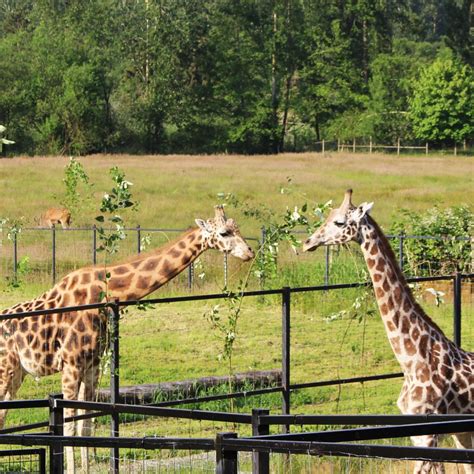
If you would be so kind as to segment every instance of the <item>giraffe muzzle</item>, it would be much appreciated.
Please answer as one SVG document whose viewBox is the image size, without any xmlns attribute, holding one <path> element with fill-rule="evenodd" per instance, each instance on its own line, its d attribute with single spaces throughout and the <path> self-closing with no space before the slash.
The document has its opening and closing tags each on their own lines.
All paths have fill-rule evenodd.
<svg viewBox="0 0 474 474">
<path fill-rule="evenodd" d="M 320 243 L 316 242 L 311 238 L 308 238 L 303 244 L 302 248 L 303 252 L 311 252 L 316 250 L 320 245 Z"/>
</svg>

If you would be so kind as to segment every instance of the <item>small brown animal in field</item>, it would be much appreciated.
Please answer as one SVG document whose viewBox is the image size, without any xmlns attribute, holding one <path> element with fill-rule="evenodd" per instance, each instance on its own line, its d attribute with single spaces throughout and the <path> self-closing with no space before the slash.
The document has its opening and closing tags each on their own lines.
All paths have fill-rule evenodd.
<svg viewBox="0 0 474 474">
<path fill-rule="evenodd" d="M 39 223 L 41 227 L 48 227 L 52 229 L 53 225 L 61 224 L 62 228 L 66 229 L 70 226 L 71 222 L 71 214 L 69 210 L 65 208 L 49 208 L 41 217 Z"/>
</svg>

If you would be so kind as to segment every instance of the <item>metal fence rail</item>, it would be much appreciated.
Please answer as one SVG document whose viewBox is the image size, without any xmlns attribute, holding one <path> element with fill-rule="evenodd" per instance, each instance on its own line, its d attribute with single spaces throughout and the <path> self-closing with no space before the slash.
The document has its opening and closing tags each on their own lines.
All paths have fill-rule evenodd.
<svg viewBox="0 0 474 474">
<path fill-rule="evenodd" d="M 50 271 L 53 285 L 56 282 L 58 274 L 57 270 L 58 262 L 58 249 L 60 248 L 57 237 L 57 232 L 86 232 L 90 234 L 91 264 L 97 265 L 97 228 L 95 225 L 91 227 L 80 227 L 63 229 L 54 227 L 50 228 L 28 227 L 22 228 L 22 232 L 30 232 L 51 233 L 50 249 L 51 261 Z M 424 240 L 447 241 L 455 240 L 461 242 L 467 242 L 472 241 L 472 237 L 467 236 L 463 237 L 437 236 L 424 235 L 392 234 L 388 234 L 387 239 L 398 242 L 397 249 L 399 256 L 399 260 L 400 268 L 404 269 L 404 264 L 406 259 L 405 252 L 405 240 Z M 142 232 L 157 233 L 182 233 L 187 229 L 167 228 L 144 228 L 139 225 L 137 227 L 125 228 L 125 232 L 134 232 L 136 235 L 136 246 L 135 250 L 138 255 L 142 252 Z M 12 269 L 14 277 L 17 278 L 19 259 L 20 241 L 18 233 L 12 233 Z M 326 245 L 325 255 L 324 284 L 328 285 L 331 277 L 330 248 Z M 246 240 L 255 242 L 259 245 L 265 241 L 268 230 L 263 226 L 259 237 L 245 237 Z M 192 288 L 194 280 L 194 265 L 192 264 L 188 267 L 187 274 L 187 284 L 188 288 Z M 223 255 L 223 266 L 224 286 L 227 286 L 228 274 L 228 266 L 227 255 Z M 293 233 L 298 234 L 305 234 L 308 232 L 295 230 Z"/>
<path fill-rule="evenodd" d="M 79 446 L 86 442 L 95 443 L 82 438 L 71 438 L 63 439 L 59 427 L 64 421 L 62 414 L 63 408 L 84 408 L 97 411 L 74 419 L 108 415 L 112 417 L 111 425 L 112 437 L 118 438 L 116 443 L 112 438 L 105 441 L 98 440 L 114 450 L 112 472 L 119 472 L 118 449 L 129 442 L 131 446 L 139 446 L 145 450 L 143 443 L 153 449 L 160 445 L 159 441 L 127 441 L 119 437 L 119 413 L 131 413 L 154 416 L 168 416 L 252 424 L 260 434 L 272 424 L 279 424 L 285 427 L 285 432 L 289 432 L 289 426 L 295 422 L 301 425 L 304 418 L 291 416 L 291 393 L 296 390 L 327 385 L 335 385 L 400 377 L 401 373 L 389 373 L 341 379 L 310 381 L 298 384 L 291 384 L 291 295 L 300 293 L 330 291 L 368 286 L 371 282 L 358 282 L 354 283 L 251 291 L 242 293 L 242 297 L 259 297 L 269 295 L 281 295 L 282 358 L 282 386 L 248 392 L 242 392 L 159 403 L 160 407 L 150 407 L 123 405 L 119 403 L 120 319 L 121 308 L 135 305 L 139 302 L 111 302 L 10 314 L 0 315 L 0 321 L 29 317 L 34 318 L 41 315 L 99 309 L 104 311 L 110 316 L 111 386 L 111 404 L 60 400 L 57 396 L 49 400 L 14 401 L 0 402 L 0 409 L 20 409 L 27 406 L 42 407 L 49 406 L 52 411 L 49 424 L 52 435 L 45 435 L 35 438 L 36 435 L 24 435 L 6 434 L 14 430 L 35 429 L 40 428 L 39 423 L 8 429 L 0 432 L 0 443 L 10 443 L 32 445 L 52 445 L 54 452 L 58 453 L 63 445 Z M 232 398 L 272 392 L 280 392 L 282 397 L 282 418 L 273 416 L 265 419 L 266 414 L 260 411 L 258 420 L 257 415 L 216 413 L 210 415 L 194 410 L 181 410 L 162 407 L 173 405 L 227 398 Z M 407 282 L 451 281 L 453 286 L 453 330 L 455 343 L 459 345 L 462 329 L 461 282 L 474 279 L 474 274 L 458 274 L 435 277 L 409 278 Z M 474 431 L 474 421 L 456 421 L 471 418 L 462 416 L 454 421 L 452 417 L 444 418 L 437 427 L 431 423 L 435 418 L 418 418 L 416 423 L 422 422 L 415 433 L 426 433 L 422 430 L 457 428 L 461 427 Z M 151 304 L 164 304 L 176 302 L 224 299 L 229 297 L 228 292 L 204 295 L 194 295 L 146 300 Z M 248 441 L 223 439 L 212 443 L 220 456 L 231 450 L 234 454 L 239 446 L 245 451 Z M 307 449 L 314 449 L 314 453 L 339 452 L 331 447 L 325 450 L 324 446 L 311 447 Z M 278 444 L 260 445 L 263 451 L 270 449 L 278 453 Z M 298 452 L 297 445 L 288 444 L 280 448 L 291 452 Z M 357 456 L 357 448 L 352 447 L 340 452 Z M 312 417 L 307 419 L 307 423 L 322 422 L 323 418 Z M 280 440 L 265 440 L 266 443 L 290 442 L 291 438 Z M 389 457 L 398 450 L 387 451 L 387 447 L 379 447 Z M 411 424 L 403 429 L 404 436 L 414 428 Z M 366 453 L 376 456 L 377 447 L 372 447 Z M 460 463 L 460 456 L 451 458 L 447 450 L 444 454 L 449 457 L 444 459 L 457 459 Z M 345 419 L 344 423 L 356 423 L 356 418 Z M 333 418 L 333 424 L 339 424 L 343 418 Z M 259 451 L 259 444 L 255 444 L 252 449 Z M 189 448 L 189 443 L 185 449 L 203 449 L 197 447 Z M 366 417 L 363 422 L 373 422 Z M 386 433 L 396 434 L 395 429 Z M 421 451 L 409 451 L 421 455 Z M 173 444 L 175 449 L 179 449 L 178 444 Z M 336 437 L 341 441 L 340 432 Z M 461 423 L 472 423 L 465 426 Z M 469 462 L 474 459 L 469 457 Z"/>
<path fill-rule="evenodd" d="M 474 450 L 363 444 L 359 441 L 372 441 L 427 434 L 442 434 L 474 431 L 474 415 L 403 415 L 395 416 L 373 415 L 318 417 L 311 416 L 295 417 L 280 415 L 268 416 L 268 410 L 253 410 L 252 415 L 183 410 L 165 410 L 154 407 L 147 407 L 62 400 L 60 396 L 50 396 L 49 402 L 44 400 L 49 406 L 49 433 L 43 434 L 22 435 L 0 434 L 0 444 L 9 444 L 29 446 L 48 446 L 50 453 L 49 473 L 62 473 L 64 458 L 63 451 L 66 446 L 104 448 L 110 448 L 116 454 L 121 449 L 162 450 L 185 450 L 216 451 L 216 473 L 229 474 L 237 473 L 238 452 L 253 452 L 253 474 L 269 474 L 269 453 L 342 456 L 381 457 L 391 459 L 418 460 L 423 459 L 459 463 L 474 463 Z M 145 409 L 147 414 L 185 418 L 191 415 L 196 419 L 209 420 L 233 419 L 235 423 L 252 424 L 252 436 L 238 438 L 236 433 L 218 433 L 215 438 L 95 437 L 73 437 L 63 436 L 63 409 L 72 406 L 85 409 L 99 408 L 110 414 L 132 413 Z M 349 423 L 365 427 L 345 429 L 286 434 L 269 434 L 269 425 L 286 423 L 299 425 L 303 422 L 321 423 L 323 419 L 333 425 Z M 398 426 L 364 426 L 370 424 L 383 425 L 389 421 Z M 19 453 L 37 453 L 42 450 L 18 450 Z M 41 466 L 45 466 L 44 449 Z"/>
</svg>

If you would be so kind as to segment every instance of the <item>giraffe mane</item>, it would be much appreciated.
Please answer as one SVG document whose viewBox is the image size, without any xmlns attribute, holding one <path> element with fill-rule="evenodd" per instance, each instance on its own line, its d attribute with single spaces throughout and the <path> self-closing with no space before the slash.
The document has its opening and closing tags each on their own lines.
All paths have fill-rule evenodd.
<svg viewBox="0 0 474 474">
<path fill-rule="evenodd" d="M 397 262 L 395 253 L 385 234 L 375 220 L 369 215 L 367 215 L 368 222 L 376 229 L 382 245 L 385 253 L 392 261 L 396 263 L 393 267 L 393 269 L 397 277 L 403 288 L 412 300 L 414 306 L 418 313 L 426 322 L 429 325 L 445 337 L 447 337 L 442 330 L 426 313 L 416 300 Z"/>
<path fill-rule="evenodd" d="M 146 252 L 142 252 L 138 254 L 133 255 L 122 261 L 112 264 L 114 265 L 131 263 L 140 260 L 145 259 L 148 257 L 158 254 L 165 253 L 169 250 L 178 242 L 184 239 L 188 235 L 197 230 L 197 227 L 193 227 L 186 230 L 185 232 L 174 239 L 169 241 L 162 246 L 158 247 Z"/>
</svg>

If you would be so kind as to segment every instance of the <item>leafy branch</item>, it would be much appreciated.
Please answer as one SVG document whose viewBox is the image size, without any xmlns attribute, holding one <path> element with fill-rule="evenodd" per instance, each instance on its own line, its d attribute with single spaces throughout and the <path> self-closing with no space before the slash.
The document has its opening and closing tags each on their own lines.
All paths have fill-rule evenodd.
<svg viewBox="0 0 474 474">
<path fill-rule="evenodd" d="M 245 200 L 240 199 L 232 193 L 224 194 L 220 193 L 218 197 L 224 200 L 226 204 L 238 209 L 246 216 L 254 219 L 265 225 L 266 235 L 265 239 L 260 246 L 245 278 L 240 281 L 236 291 L 233 292 L 224 287 L 223 291 L 227 296 L 224 301 L 225 306 L 219 305 L 214 306 L 204 314 L 211 326 L 222 338 L 223 342 L 222 349 L 218 356 L 218 360 L 224 360 L 228 362 L 229 390 L 232 391 L 233 361 L 233 354 L 238 331 L 238 322 L 242 312 L 243 296 L 248 287 L 251 275 L 255 275 L 263 282 L 267 283 L 277 275 L 277 260 L 280 242 L 287 242 L 296 253 L 301 243 L 294 234 L 295 228 L 302 228 L 307 232 L 313 232 L 320 224 L 321 218 L 331 203 L 310 205 L 306 202 L 300 206 L 288 207 L 282 215 L 277 215 L 273 210 L 262 204 L 254 205 Z M 281 188 L 279 192 L 289 193 L 289 189 Z M 290 178 L 287 184 L 291 184 Z"/>
<path fill-rule="evenodd" d="M 68 164 L 65 168 L 65 177 L 62 179 L 66 189 L 65 194 L 60 203 L 69 210 L 74 218 L 84 203 L 84 199 L 91 199 L 93 184 L 89 183 L 89 178 L 82 164 L 74 157 L 70 157 L 70 160 Z M 82 185 L 83 190 L 82 195 L 79 189 Z"/>
</svg>

